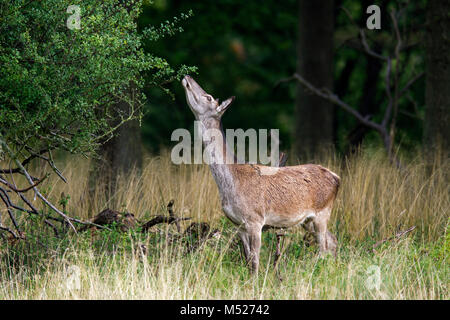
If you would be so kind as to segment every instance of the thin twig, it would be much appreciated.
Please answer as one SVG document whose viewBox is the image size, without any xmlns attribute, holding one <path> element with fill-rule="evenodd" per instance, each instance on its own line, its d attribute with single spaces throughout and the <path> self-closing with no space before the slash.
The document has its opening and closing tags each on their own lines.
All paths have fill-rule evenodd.
<svg viewBox="0 0 450 320">
<path fill-rule="evenodd" d="M 13 191 L 17 193 L 23 193 L 28 191 L 36 187 L 40 184 L 47 179 L 48 175 L 47 174 L 44 178 L 40 179 L 34 184 L 24 189 L 18 189 L 7 181 L 8 180 L 5 180 L 0 177 L 0 183 L 2 183 L 7 186 Z"/>
<path fill-rule="evenodd" d="M 5 197 L 0 192 L 0 198 L 4 203 L 6 205 L 7 211 L 11 220 L 12 221 L 15 228 L 19 234 L 20 236 L 22 233 L 16 220 L 14 214 L 11 209 L 11 207 L 9 204 L 9 203 Z"/>
<path fill-rule="evenodd" d="M 11 234 L 14 239 L 20 239 L 20 236 L 18 236 L 9 228 L 5 227 L 1 225 L 0 226 L 0 230 L 5 231 Z"/>
<path fill-rule="evenodd" d="M 381 60 L 386 61 L 388 60 L 388 56 L 384 56 L 381 54 L 379 54 L 372 50 L 368 44 L 366 36 L 364 29 L 359 27 L 353 19 L 350 13 L 346 8 L 342 6 L 341 8 L 345 13 L 349 19 L 359 30 L 359 34 L 361 41 L 366 53 L 371 56 Z"/>
<path fill-rule="evenodd" d="M 37 196 L 48 206 L 64 218 L 75 233 L 77 232 L 75 228 L 67 215 L 62 212 L 58 209 L 41 194 L 37 187 L 32 188 Z M 0 142 L 4 148 L 9 154 L 12 159 L 16 164 L 22 171 L 29 182 L 31 186 L 32 185 L 34 184 L 32 179 L 28 172 L 23 166 L 9 147 L 1 138 Z"/>
<path fill-rule="evenodd" d="M 407 83 L 399 92 L 399 97 L 401 97 L 416 81 L 425 75 L 425 72 L 421 72 L 415 76 L 407 82 Z"/>
<path fill-rule="evenodd" d="M 303 78 L 300 74 L 296 73 L 291 77 L 280 81 L 283 82 L 288 81 L 292 79 L 296 79 L 309 90 L 315 94 L 339 106 L 347 112 L 351 114 L 358 120 L 365 125 L 374 129 L 380 132 L 383 132 L 383 127 L 380 125 L 370 120 L 369 121 L 369 116 L 364 116 L 355 109 L 340 99 L 337 95 L 333 93 L 328 89 L 324 88 L 325 89 L 319 89 L 314 86 L 309 82 Z"/>
<path fill-rule="evenodd" d="M 372 248 L 373 252 L 375 252 L 375 249 L 384 243 L 389 241 L 393 240 L 397 241 L 398 240 L 403 236 L 413 231 L 416 227 L 417 226 L 413 226 L 408 229 L 400 232 L 399 232 L 394 236 L 381 240 L 374 244 Z"/>
</svg>

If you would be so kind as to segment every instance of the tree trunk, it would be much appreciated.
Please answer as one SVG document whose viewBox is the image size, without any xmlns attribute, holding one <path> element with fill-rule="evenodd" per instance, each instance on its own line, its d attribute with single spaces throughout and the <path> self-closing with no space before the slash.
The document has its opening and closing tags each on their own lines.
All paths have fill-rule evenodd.
<svg viewBox="0 0 450 320">
<path fill-rule="evenodd" d="M 382 69 L 383 65 L 379 59 L 368 56 L 365 70 L 366 74 L 366 77 L 363 88 L 363 94 L 360 100 L 360 113 L 364 116 L 370 115 L 374 116 L 379 112 L 380 104 L 376 97 L 377 89 L 376 84 L 379 78 L 379 75 Z M 347 155 L 356 151 L 362 143 L 366 134 L 370 129 L 366 126 L 360 123 L 358 123 L 355 128 L 351 131 L 347 137 L 349 144 L 346 153 Z M 382 50 L 375 45 L 375 51 L 378 52 Z"/>
<path fill-rule="evenodd" d="M 333 42 L 334 20 L 334 0 L 317 1 L 305 0 L 299 0 L 298 51 L 297 72 L 314 85 L 320 88 L 326 87 L 333 91 Z M 303 160 L 315 156 L 323 149 L 331 146 L 334 140 L 333 131 L 334 105 L 317 96 L 305 92 L 301 84 L 297 84 L 297 93 L 295 111 L 295 124 L 294 149 L 296 156 Z"/>
<path fill-rule="evenodd" d="M 444 149 L 445 153 L 449 151 L 450 131 L 450 125 L 449 121 L 450 109 L 450 18 L 449 14 L 450 10 L 450 0 L 443 0 L 439 1 L 428 1 L 427 8 L 427 19 L 426 56 L 426 109 L 424 129 L 424 144 L 428 147 L 433 147 L 440 146 Z"/>
<path fill-rule="evenodd" d="M 96 163 L 94 168 L 95 172 L 91 176 L 91 188 L 93 183 L 98 187 L 100 184 L 106 191 L 115 192 L 116 182 L 119 175 L 128 173 L 134 169 L 140 170 L 142 167 L 142 157 L 141 132 L 139 120 L 135 119 L 122 124 L 114 133 L 114 137 L 101 145 L 99 152 L 100 159 Z M 126 101 L 118 101 L 114 107 L 114 112 L 116 115 L 116 120 L 113 121 L 112 126 L 117 126 L 120 122 L 119 114 L 123 114 L 127 115 L 131 114 L 136 107 L 132 108 Z M 128 97 L 136 96 L 136 86 L 131 82 L 128 89 Z M 119 3 L 129 11 L 132 3 L 124 0 Z"/>
<path fill-rule="evenodd" d="M 133 169 L 141 170 L 142 166 L 142 158 L 141 133 L 139 122 L 137 119 L 126 122 L 115 131 L 113 138 L 102 144 L 99 151 L 100 158 L 95 165 L 94 184 L 102 183 L 107 190 L 114 191 L 117 177 L 121 174 L 127 174 Z M 129 114 L 131 111 L 130 105 L 126 102 L 122 101 L 116 104 L 114 109 L 116 113 Z M 113 125 L 120 123 L 118 118 Z"/>
</svg>

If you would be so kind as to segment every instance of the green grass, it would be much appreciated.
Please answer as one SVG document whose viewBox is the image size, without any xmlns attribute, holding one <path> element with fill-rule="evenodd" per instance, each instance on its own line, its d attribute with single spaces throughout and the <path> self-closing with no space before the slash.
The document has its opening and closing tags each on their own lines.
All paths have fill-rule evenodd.
<svg viewBox="0 0 450 320">
<path fill-rule="evenodd" d="M 29 240 L 3 249 L 9 252 L 1 256 L 0 273 L 0 299 L 257 299 L 448 299 L 449 234 L 433 243 L 423 243 L 411 236 L 397 242 L 386 242 L 373 253 L 372 248 L 373 241 L 366 241 L 351 245 L 341 241 L 337 258 L 331 257 L 319 258 L 315 248 L 303 245 L 301 232 L 297 231 L 286 236 L 283 254 L 275 270 L 273 266 L 274 236 L 271 232 L 264 233 L 260 272 L 257 277 L 250 276 L 241 255 L 238 243 L 233 240 L 233 227 L 224 221 L 221 237 L 208 240 L 198 251 L 186 253 L 186 244 L 180 239 L 171 244 L 167 239 L 167 232 L 173 232 L 172 227 L 161 227 L 146 237 L 136 232 L 122 233 L 115 231 L 86 232 L 82 235 L 58 239 L 28 230 Z M 149 251 L 143 256 L 139 248 L 143 243 Z M 71 280 L 79 275 L 79 286 Z"/>
</svg>

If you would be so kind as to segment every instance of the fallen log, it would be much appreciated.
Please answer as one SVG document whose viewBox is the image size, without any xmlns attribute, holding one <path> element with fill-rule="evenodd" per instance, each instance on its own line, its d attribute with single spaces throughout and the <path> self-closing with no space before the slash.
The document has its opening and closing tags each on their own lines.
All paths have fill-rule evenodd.
<svg viewBox="0 0 450 320">
<path fill-rule="evenodd" d="M 192 218 L 180 218 L 172 216 L 164 216 L 160 215 L 155 217 L 146 223 L 142 226 L 142 232 L 145 233 L 152 227 L 158 224 L 165 223 L 169 224 L 176 223 L 186 220 L 190 220 Z"/>
<path fill-rule="evenodd" d="M 214 238 L 220 236 L 220 230 L 216 229 L 211 230 L 211 229 L 208 223 L 202 222 L 200 223 L 194 222 L 189 226 L 187 227 L 183 234 L 183 235 L 187 241 L 187 253 L 191 253 L 195 251 L 201 247 L 208 239 Z"/>
<path fill-rule="evenodd" d="M 108 208 L 102 211 L 98 214 L 92 219 L 92 223 L 99 226 L 106 226 L 115 224 L 119 227 L 120 231 L 125 232 L 131 229 L 133 229 L 141 225 L 142 227 L 142 232 L 144 233 L 148 232 L 150 228 L 158 224 L 165 223 L 170 224 L 175 223 L 177 227 L 178 232 L 181 233 L 180 221 L 190 220 L 192 218 L 182 218 L 178 217 L 174 214 L 173 209 L 174 200 L 170 200 L 167 206 L 169 216 L 159 215 L 153 217 L 152 219 L 145 223 L 142 223 L 135 218 L 134 214 L 130 213 L 121 213 L 117 211 Z M 86 225 L 78 231 L 84 231 L 88 229 L 94 227 L 90 225 Z"/>
<path fill-rule="evenodd" d="M 132 213 L 121 213 L 117 211 L 107 208 L 99 213 L 99 214 L 95 216 L 91 223 L 101 226 L 106 226 L 116 224 L 123 233 L 137 226 L 139 222 Z M 79 231 L 84 231 L 88 229 L 94 227 L 90 225 L 83 226 Z"/>
</svg>

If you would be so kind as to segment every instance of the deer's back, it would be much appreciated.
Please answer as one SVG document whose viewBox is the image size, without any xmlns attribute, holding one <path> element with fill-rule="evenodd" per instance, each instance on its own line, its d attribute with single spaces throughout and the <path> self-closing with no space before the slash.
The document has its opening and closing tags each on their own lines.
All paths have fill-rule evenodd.
<svg viewBox="0 0 450 320">
<path fill-rule="evenodd" d="M 242 199 L 248 209 L 262 216 L 268 213 L 279 215 L 283 215 L 287 217 L 298 215 L 307 212 L 318 212 L 330 206 L 335 198 L 339 187 L 340 179 L 337 175 L 322 166 L 310 164 L 286 167 L 275 168 L 258 165 L 243 165 L 231 165 L 232 174 L 235 176 L 235 186 L 237 194 L 245 195 Z"/>
</svg>

